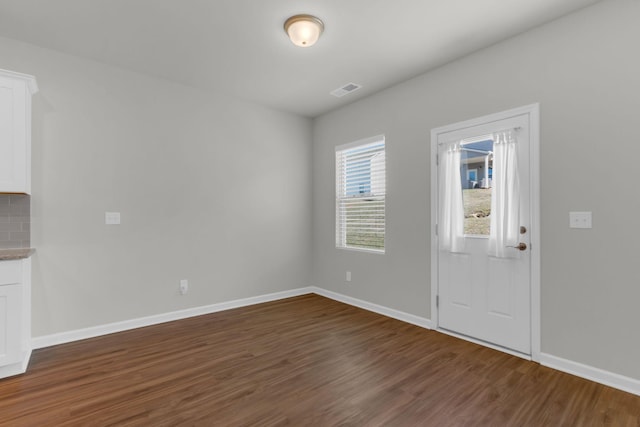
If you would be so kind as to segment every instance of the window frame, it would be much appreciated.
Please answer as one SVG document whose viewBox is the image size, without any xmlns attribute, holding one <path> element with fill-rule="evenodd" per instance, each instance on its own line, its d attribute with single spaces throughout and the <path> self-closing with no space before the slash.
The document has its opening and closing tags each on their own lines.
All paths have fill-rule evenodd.
<svg viewBox="0 0 640 427">
<path fill-rule="evenodd" d="M 336 190 L 335 195 L 335 228 L 336 236 L 335 243 L 337 249 L 377 254 L 384 254 L 386 251 L 386 174 L 386 139 L 384 134 L 358 140 L 350 143 L 339 145 L 335 147 L 335 185 Z M 339 156 L 346 151 L 352 150 L 357 148 L 382 143 L 383 147 L 381 152 L 385 154 L 382 173 L 384 181 L 384 191 L 382 195 L 377 195 L 369 193 L 364 193 L 361 195 L 347 195 L 346 182 L 346 170 L 339 166 Z M 341 206 L 343 202 L 347 200 L 363 199 L 368 198 L 376 198 L 382 201 L 384 223 L 382 227 L 383 241 L 382 247 L 352 246 L 347 244 L 346 218 L 341 213 Z"/>
</svg>

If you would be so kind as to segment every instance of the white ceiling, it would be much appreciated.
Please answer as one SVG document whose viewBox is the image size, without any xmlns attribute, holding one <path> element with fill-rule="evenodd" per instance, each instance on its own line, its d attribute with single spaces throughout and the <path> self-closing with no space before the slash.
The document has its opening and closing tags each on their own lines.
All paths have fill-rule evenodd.
<svg viewBox="0 0 640 427">
<path fill-rule="evenodd" d="M 208 90 L 224 92 L 279 109 L 313 117 L 417 75 L 457 58 L 599 1 L 597 0 L 271 0 L 0 0 L 0 35 Z M 298 13 L 312 13 L 325 21 L 325 32 L 317 44 L 310 48 L 298 48 L 288 40 L 282 26 L 287 17 Z M 340 99 L 331 96 L 328 92 L 350 82 L 361 84 L 363 88 Z"/>
</svg>

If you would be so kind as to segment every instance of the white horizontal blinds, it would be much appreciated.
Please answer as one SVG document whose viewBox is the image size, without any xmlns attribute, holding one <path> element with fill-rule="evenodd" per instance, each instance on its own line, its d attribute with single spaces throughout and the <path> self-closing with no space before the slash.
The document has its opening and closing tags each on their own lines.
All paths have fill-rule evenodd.
<svg viewBox="0 0 640 427">
<path fill-rule="evenodd" d="M 385 227 L 385 197 L 386 191 L 385 168 L 385 137 L 381 136 L 360 144 L 356 143 L 336 148 L 336 247 L 345 247 L 384 251 Z"/>
</svg>

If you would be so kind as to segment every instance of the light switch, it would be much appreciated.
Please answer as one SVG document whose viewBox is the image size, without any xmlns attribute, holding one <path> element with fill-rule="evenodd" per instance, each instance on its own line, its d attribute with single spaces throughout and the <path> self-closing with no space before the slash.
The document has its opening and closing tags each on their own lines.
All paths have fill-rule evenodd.
<svg viewBox="0 0 640 427">
<path fill-rule="evenodd" d="M 105 224 L 110 225 L 119 225 L 121 222 L 120 216 L 120 212 L 105 212 Z"/>
<path fill-rule="evenodd" d="M 570 228 L 585 228 L 589 229 L 592 228 L 592 212 L 570 212 L 570 225 L 569 223 Z"/>
</svg>

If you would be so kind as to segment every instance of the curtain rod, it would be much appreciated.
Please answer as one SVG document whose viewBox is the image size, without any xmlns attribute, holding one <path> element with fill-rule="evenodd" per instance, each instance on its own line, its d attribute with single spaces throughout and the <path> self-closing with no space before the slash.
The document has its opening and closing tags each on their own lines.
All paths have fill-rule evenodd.
<svg viewBox="0 0 640 427">
<path fill-rule="evenodd" d="M 494 132 L 481 135 L 463 139 L 462 140 L 448 141 L 439 143 L 438 145 L 442 145 L 455 143 L 460 142 L 478 142 L 486 140 L 489 137 L 493 137 L 493 134 L 501 132 L 510 131 L 519 132 L 523 127 L 518 126 L 511 128 L 501 129 Z"/>
</svg>

